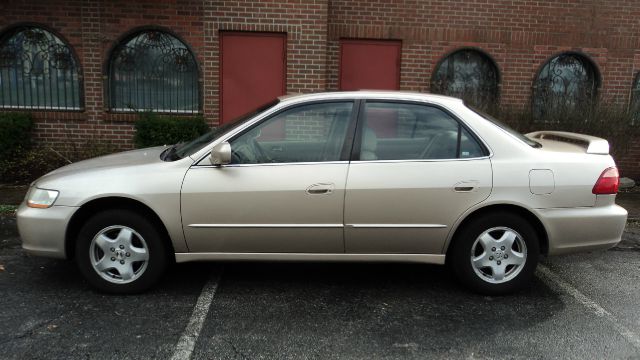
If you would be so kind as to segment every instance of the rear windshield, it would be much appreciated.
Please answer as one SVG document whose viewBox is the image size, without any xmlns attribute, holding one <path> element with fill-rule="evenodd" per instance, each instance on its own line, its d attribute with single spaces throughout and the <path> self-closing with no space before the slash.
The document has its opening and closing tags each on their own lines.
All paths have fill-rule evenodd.
<svg viewBox="0 0 640 360">
<path fill-rule="evenodd" d="M 519 139 L 528 145 L 532 147 L 538 148 L 542 146 L 541 144 L 527 137 L 509 126 L 503 122 L 481 111 L 470 106 L 465 104 L 468 108 L 485 119 L 507 132 Z"/>
</svg>

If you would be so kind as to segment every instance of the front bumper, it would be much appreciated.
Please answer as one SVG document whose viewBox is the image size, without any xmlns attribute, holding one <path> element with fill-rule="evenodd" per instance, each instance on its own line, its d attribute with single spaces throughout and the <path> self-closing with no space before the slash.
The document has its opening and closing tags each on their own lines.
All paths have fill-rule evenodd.
<svg viewBox="0 0 640 360">
<path fill-rule="evenodd" d="M 33 255 L 56 258 L 66 258 L 65 243 L 65 237 L 67 226 L 71 217 L 79 207 L 59 206 L 54 206 L 45 209 L 31 208 L 27 206 L 23 202 L 18 209 L 17 214 L 17 221 L 18 229 L 22 242 L 22 246 L 25 251 Z"/>
<path fill-rule="evenodd" d="M 627 221 L 627 210 L 617 205 L 613 204 L 606 206 L 600 206 L 585 208 L 570 208 L 540 209 L 536 211 L 546 229 L 549 242 L 549 255 L 555 255 L 611 248 L 620 242 Z"/>
</svg>

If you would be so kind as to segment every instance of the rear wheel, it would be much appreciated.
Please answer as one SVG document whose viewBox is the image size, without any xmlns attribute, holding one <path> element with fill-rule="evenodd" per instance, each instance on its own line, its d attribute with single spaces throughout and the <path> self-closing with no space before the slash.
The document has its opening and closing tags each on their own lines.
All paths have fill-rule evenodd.
<svg viewBox="0 0 640 360">
<path fill-rule="evenodd" d="M 144 291 L 157 282 L 162 275 L 167 265 L 167 252 L 160 234 L 150 222 L 140 215 L 130 210 L 109 210 L 97 214 L 88 220 L 80 230 L 76 244 L 76 261 L 81 272 L 91 285 L 104 292 L 117 293 L 134 293 Z"/>
<path fill-rule="evenodd" d="M 477 292 L 489 295 L 500 295 L 517 291 L 528 285 L 533 276 L 538 261 L 539 251 L 539 241 L 536 231 L 527 220 L 517 215 L 506 212 L 498 212 L 483 215 L 470 221 L 456 235 L 450 254 L 451 258 L 450 264 L 461 282 Z"/>
</svg>

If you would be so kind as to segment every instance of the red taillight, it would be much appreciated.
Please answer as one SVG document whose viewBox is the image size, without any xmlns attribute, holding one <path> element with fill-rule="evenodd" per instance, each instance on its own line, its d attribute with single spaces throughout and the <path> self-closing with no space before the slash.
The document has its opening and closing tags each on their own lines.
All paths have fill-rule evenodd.
<svg viewBox="0 0 640 360">
<path fill-rule="evenodd" d="M 618 192 L 619 182 L 619 175 L 618 171 L 616 167 L 610 167 L 603 171 L 593 188 L 592 193 L 595 194 L 615 194 Z"/>
</svg>

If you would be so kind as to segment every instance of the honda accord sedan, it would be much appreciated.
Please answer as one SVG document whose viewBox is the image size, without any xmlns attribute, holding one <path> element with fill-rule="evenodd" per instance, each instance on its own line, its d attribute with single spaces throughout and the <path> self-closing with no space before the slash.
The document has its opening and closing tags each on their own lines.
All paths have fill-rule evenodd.
<svg viewBox="0 0 640 360">
<path fill-rule="evenodd" d="M 542 131 L 523 135 L 454 98 L 416 93 L 360 91 L 286 96 L 188 143 L 130 151 L 78 162 L 53 171 L 34 182 L 16 215 L 24 250 L 35 255 L 76 260 L 80 273 L 98 290 L 116 293 L 140 292 L 155 284 L 172 262 L 234 260 L 412 262 L 448 265 L 464 285 L 483 294 L 506 294 L 525 287 L 531 279 L 540 256 L 610 248 L 620 241 L 628 212 L 614 203 L 620 178 L 606 140 L 582 134 Z"/>
</svg>

